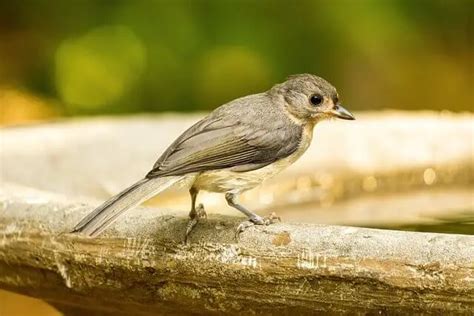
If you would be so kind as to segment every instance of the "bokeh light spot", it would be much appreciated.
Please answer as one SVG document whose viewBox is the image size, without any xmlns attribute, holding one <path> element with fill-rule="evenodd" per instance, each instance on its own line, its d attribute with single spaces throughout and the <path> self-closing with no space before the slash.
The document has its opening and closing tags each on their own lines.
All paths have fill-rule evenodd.
<svg viewBox="0 0 474 316">
<path fill-rule="evenodd" d="M 431 168 L 427 168 L 426 170 L 425 168 L 423 175 L 423 179 L 425 183 L 425 184 L 430 185 L 434 184 L 434 183 L 436 180 L 436 172 Z"/>
<path fill-rule="evenodd" d="M 51 101 L 40 98 L 26 91 L 23 91 L 7 87 L 0 86 L 0 125 L 9 125 L 20 124 L 37 121 L 42 121 L 54 118 L 60 115 L 59 112 Z"/>
<path fill-rule="evenodd" d="M 133 86 L 142 73 L 146 62 L 145 48 L 142 43 L 131 30 L 124 26 L 104 26 L 92 30 L 84 35 L 76 38 L 66 39 L 59 47 L 56 54 L 56 86 L 63 101 L 70 106 L 85 109 L 92 109 L 116 102 Z"/>
<path fill-rule="evenodd" d="M 362 186 L 364 190 L 368 192 L 372 192 L 376 190 L 378 185 L 377 180 L 374 176 L 367 176 L 369 177 L 365 177 L 363 180 Z"/>
</svg>

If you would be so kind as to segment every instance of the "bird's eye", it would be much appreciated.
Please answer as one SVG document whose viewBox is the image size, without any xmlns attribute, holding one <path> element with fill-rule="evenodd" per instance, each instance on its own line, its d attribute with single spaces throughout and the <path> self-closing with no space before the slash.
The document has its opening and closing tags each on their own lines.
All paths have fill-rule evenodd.
<svg viewBox="0 0 474 316">
<path fill-rule="evenodd" d="M 316 106 L 320 105 L 322 103 L 323 99 L 323 97 L 322 96 L 318 94 L 315 94 L 310 97 L 310 103 Z"/>
</svg>

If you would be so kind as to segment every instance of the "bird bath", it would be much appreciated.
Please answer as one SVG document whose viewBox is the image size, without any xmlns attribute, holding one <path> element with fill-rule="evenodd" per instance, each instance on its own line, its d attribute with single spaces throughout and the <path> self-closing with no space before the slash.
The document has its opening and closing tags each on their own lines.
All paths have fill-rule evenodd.
<svg viewBox="0 0 474 316">
<path fill-rule="evenodd" d="M 315 140 L 305 155 L 292 166 L 259 188 L 244 194 L 241 201 L 264 214 L 274 210 L 287 221 L 417 230 L 474 234 L 473 218 L 474 206 L 472 195 L 474 180 L 474 122 L 472 114 L 456 114 L 387 112 L 383 113 L 358 114 L 358 120 L 353 122 L 324 122 L 315 128 Z M 28 188 L 66 196 L 74 200 L 97 203 L 116 193 L 143 176 L 175 137 L 201 116 L 164 115 L 160 116 L 137 116 L 126 118 L 101 118 L 6 129 L 2 130 L 1 179 L 3 185 Z M 177 209 L 186 214 L 189 207 L 188 192 L 174 190 L 150 200 L 147 205 Z M 199 197 L 200 202 L 204 203 L 208 212 L 240 216 L 237 212 L 227 207 L 223 196 L 204 192 Z"/>
<path fill-rule="evenodd" d="M 232 240 L 232 226 L 240 220 L 236 211 L 228 207 L 220 194 L 201 193 L 198 201 L 204 204 L 210 217 L 193 232 L 190 249 L 178 245 L 189 208 L 188 192 L 181 190 L 171 190 L 147 202 L 154 210 L 135 209 L 122 217 L 101 238 L 93 240 L 64 235 L 89 209 L 144 176 L 167 145 L 187 127 L 202 116 L 167 115 L 85 119 L 30 126 L 1 129 L 0 235 L 4 238 L 0 245 L 0 267 L 7 271 L 0 279 L 0 287 L 42 298 L 63 311 L 75 310 L 66 302 L 79 300 L 86 306 L 96 304 L 114 308 L 150 311 L 158 307 L 173 312 L 179 310 L 174 304 L 184 299 L 189 312 L 248 310 L 253 304 L 239 305 L 243 292 L 218 292 L 209 281 L 209 275 L 198 276 L 209 269 L 221 279 L 220 286 L 239 289 L 237 280 L 252 279 L 261 290 L 262 300 L 275 300 L 281 311 L 338 310 L 367 312 L 403 308 L 407 311 L 426 309 L 434 311 L 466 311 L 474 305 L 472 257 L 474 250 L 474 217 L 473 187 L 474 181 L 474 115 L 425 112 L 385 112 L 381 113 L 359 113 L 353 122 L 324 122 L 315 128 L 315 138 L 307 153 L 295 164 L 262 186 L 242 196 L 242 203 L 264 215 L 272 210 L 282 217 L 284 223 L 245 232 L 240 244 Z M 172 275 L 164 282 L 162 271 L 186 273 L 189 269 L 180 270 L 190 258 L 200 258 L 193 286 Z M 265 274 L 276 269 L 279 277 L 289 277 L 279 282 L 281 298 L 266 296 L 275 285 Z M 135 284 L 141 284 L 136 293 L 128 293 L 129 305 L 120 294 L 120 288 L 135 288 Z M 303 287 L 308 300 L 291 300 L 291 293 Z M 108 303 L 99 302 L 89 294 L 91 288 L 107 297 Z M 334 226 L 317 226 L 310 223 L 391 229 L 386 231 Z M 394 229 L 453 234 L 421 234 L 391 231 Z M 393 302 L 393 291 L 404 300 Z M 369 293 L 378 294 L 377 305 Z M 357 299 L 345 300 L 357 292 Z M 307 283 L 292 284 L 299 278 Z"/>
</svg>

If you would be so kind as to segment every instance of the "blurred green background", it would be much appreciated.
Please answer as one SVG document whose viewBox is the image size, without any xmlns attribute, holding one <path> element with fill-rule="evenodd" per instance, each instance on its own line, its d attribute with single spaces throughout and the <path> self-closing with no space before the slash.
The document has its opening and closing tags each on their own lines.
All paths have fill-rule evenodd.
<svg viewBox="0 0 474 316">
<path fill-rule="evenodd" d="M 474 110 L 474 20 L 474 0 L 322 0 L 270 1 L 190 0 L 186 1 L 120 0 L 113 1 L 65 0 L 0 0 L 0 124 L 5 125 L 75 116 L 174 111 L 206 111 L 239 96 L 262 91 L 296 73 L 314 73 L 326 78 L 338 88 L 343 102 L 351 110 L 378 110 L 388 108 L 415 110 L 425 109 L 459 111 Z M 0 315 L 59 315 L 56 311 L 37 300 L 0 291 Z"/>
<path fill-rule="evenodd" d="M 473 94 L 473 0 L 425 0 L 381 1 L 377 0 L 301 1 L 226 1 L 222 0 L 170 1 L 85 1 L 22 0 L 24 1 L 0 1 L 0 105 L 2 109 L 2 124 L 64 116 L 149 112 L 209 110 L 236 97 L 265 90 L 290 74 L 308 72 L 323 76 L 337 87 L 345 104 L 352 110 L 377 110 L 382 108 L 451 110 L 460 111 L 472 109 L 474 99 Z"/>
</svg>

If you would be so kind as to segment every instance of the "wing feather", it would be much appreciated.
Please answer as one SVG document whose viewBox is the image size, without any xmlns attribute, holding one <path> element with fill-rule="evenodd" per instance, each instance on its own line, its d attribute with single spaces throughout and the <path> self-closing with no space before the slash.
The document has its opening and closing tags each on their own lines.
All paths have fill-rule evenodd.
<svg viewBox="0 0 474 316">
<path fill-rule="evenodd" d="M 298 147 L 302 134 L 302 127 L 281 119 L 274 120 L 271 124 L 262 124 L 260 116 L 252 117 L 248 115 L 244 117 L 231 120 L 228 116 L 220 117 L 211 115 L 195 124 L 176 139 L 158 160 L 147 176 L 148 178 L 162 176 L 180 175 L 192 172 L 198 172 L 233 167 L 237 170 L 249 170 L 264 166 L 293 153 Z"/>
</svg>

